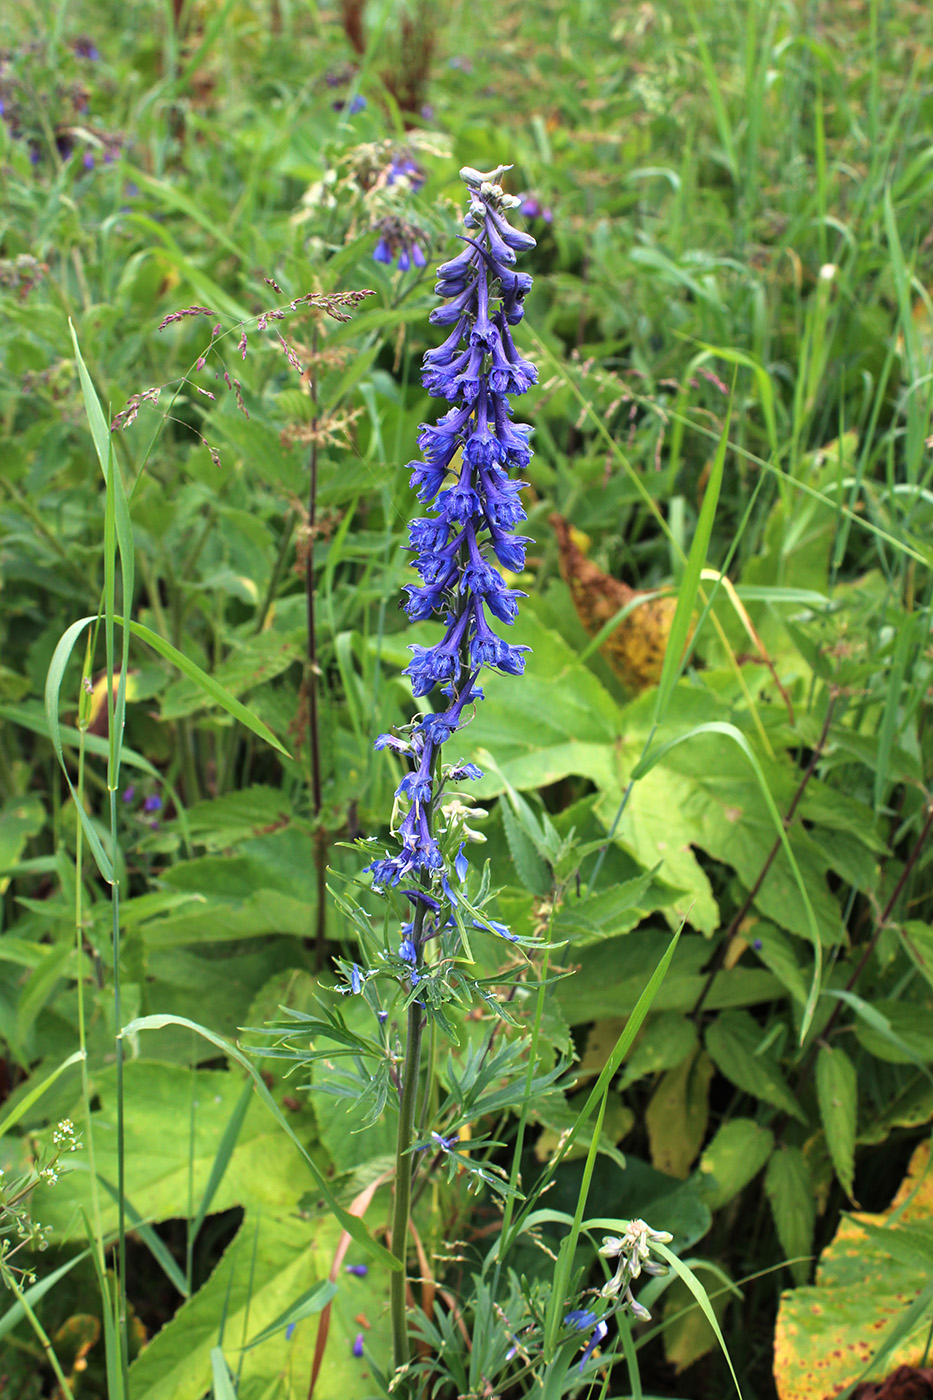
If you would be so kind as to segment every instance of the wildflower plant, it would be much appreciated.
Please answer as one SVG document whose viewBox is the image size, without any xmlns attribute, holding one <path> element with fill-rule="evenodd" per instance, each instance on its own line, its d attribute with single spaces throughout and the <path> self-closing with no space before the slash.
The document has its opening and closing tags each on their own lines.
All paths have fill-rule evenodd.
<svg viewBox="0 0 933 1400">
<path fill-rule="evenodd" d="M 315 1078 L 315 1088 L 363 1106 L 363 1128 L 394 1111 L 397 1121 L 391 1248 L 400 1266 L 390 1280 L 393 1372 L 384 1382 L 389 1393 L 413 1393 L 421 1378 L 446 1376 L 463 1393 L 474 1393 L 478 1382 L 502 1384 L 553 1364 L 576 1377 L 606 1339 L 609 1315 L 635 1309 L 629 1283 L 651 1264 L 638 1251 L 644 1235 L 634 1236 L 621 1295 L 599 1299 L 599 1311 L 579 1304 L 579 1279 L 562 1273 L 542 1301 L 511 1270 L 502 1274 L 502 1255 L 523 1227 L 513 1217 L 520 1190 L 521 1132 L 508 1174 L 494 1160 L 499 1144 L 475 1131 L 482 1119 L 522 1108 L 559 1089 L 565 1066 L 540 1067 L 535 1046 L 496 1032 L 513 1017 L 510 1006 L 526 970 L 523 944 L 542 944 L 542 927 L 530 938 L 519 937 L 495 915 L 489 873 L 467 854 L 485 839 L 467 786 L 483 776 L 459 745 L 483 695 L 484 672 L 521 678 L 528 648 L 507 639 L 523 594 L 504 578 L 525 568 L 521 474 L 531 459 L 530 426 L 515 423 L 513 401 L 535 385 L 536 370 L 514 343 L 533 279 L 515 265 L 535 241 L 509 221 L 520 200 L 503 191 L 501 167 L 485 174 L 466 167 L 460 172 L 469 192 L 462 251 L 439 267 L 436 291 L 445 300 L 429 317 L 445 338 L 423 357 L 422 384 L 449 406 L 436 422 L 419 427 L 420 459 L 408 463 L 411 487 L 425 511 L 410 522 L 408 544 L 416 580 L 406 585 L 403 608 L 412 622 L 439 625 L 441 636 L 412 643 L 405 672 L 418 708 L 410 722 L 376 738 L 374 746 L 402 764 L 389 825 L 390 841 L 364 840 L 370 893 L 360 878 L 333 894 L 360 941 L 357 958 L 337 958 L 339 994 L 366 1007 L 371 1023 L 322 1000 L 323 1015 L 289 1012 L 293 1025 L 266 1054 L 300 1061 L 323 1060 L 327 1073 Z M 411 1359 L 405 1271 L 413 1194 L 446 1170 L 447 1180 L 490 1192 L 503 1206 L 502 1233 L 489 1278 L 473 1278 L 474 1347 L 469 1360 L 453 1354 L 459 1334 L 444 1309 L 411 1315 L 421 1354 Z M 459 1042 L 458 1013 L 478 1002 L 491 1013 L 491 1028 L 438 1075 L 422 1063 L 425 1031 Z M 509 950 L 510 967 L 487 979 L 476 975 L 472 941 L 489 937 Z M 558 844 L 550 853 L 555 877 L 569 856 L 545 818 L 544 829 Z M 372 893 L 383 901 L 381 928 L 370 912 Z"/>
</svg>

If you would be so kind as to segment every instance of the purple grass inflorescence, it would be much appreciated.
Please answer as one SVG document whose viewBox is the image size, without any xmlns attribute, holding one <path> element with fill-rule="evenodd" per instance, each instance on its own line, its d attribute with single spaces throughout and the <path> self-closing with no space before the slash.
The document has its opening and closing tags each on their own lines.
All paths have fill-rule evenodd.
<svg viewBox="0 0 933 1400">
<path fill-rule="evenodd" d="M 515 531 L 525 517 L 519 474 L 530 462 L 530 427 L 513 424 L 511 399 L 526 392 L 537 380 L 536 368 L 517 351 L 511 331 L 521 320 L 532 277 L 514 270 L 517 255 L 534 247 L 535 239 L 510 225 L 506 214 L 520 203 L 497 184 L 506 166 L 484 175 L 466 167 L 460 174 L 470 190 L 463 250 L 440 267 L 435 291 L 447 301 L 431 313 L 430 321 L 447 332 L 442 344 L 424 355 L 422 382 L 432 396 L 445 398 L 450 406 L 434 425 L 421 425 L 418 440 L 423 460 L 409 463 L 411 486 L 429 513 L 410 522 L 409 546 L 420 583 L 407 585 L 404 608 L 412 622 L 440 617 L 445 635 L 432 645 L 411 645 L 412 658 L 405 670 L 416 698 L 432 696 L 436 712 L 423 714 L 400 736 L 385 734 L 376 739 L 376 749 L 391 748 L 411 765 L 396 791 L 399 848 L 368 865 L 376 891 L 412 881 L 419 887 L 400 890 L 424 916 L 404 925 L 400 957 L 411 967 L 410 982 L 416 986 L 423 943 L 447 927 L 458 898 L 452 882 L 463 882 L 468 871 L 463 844 L 446 859 L 439 838 L 439 800 L 444 784 L 482 777 L 475 764 L 441 765 L 441 749 L 469 720 L 483 693 L 478 683 L 484 667 L 519 677 L 523 672 L 527 647 L 506 642 L 498 627 L 514 623 L 522 593 L 507 586 L 500 571 L 521 572 L 528 539 Z M 505 925 L 488 919 L 474 925 L 513 939 Z"/>
</svg>

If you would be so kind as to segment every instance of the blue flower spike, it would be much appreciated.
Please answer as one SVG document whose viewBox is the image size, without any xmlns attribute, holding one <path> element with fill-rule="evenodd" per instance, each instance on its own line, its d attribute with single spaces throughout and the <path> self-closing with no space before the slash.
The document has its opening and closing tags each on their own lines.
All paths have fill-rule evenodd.
<svg viewBox="0 0 933 1400">
<path fill-rule="evenodd" d="M 441 749 L 471 718 L 483 691 L 477 683 L 484 667 L 517 677 L 523 674 L 528 647 L 506 641 L 498 629 L 513 625 L 523 593 L 505 584 L 503 569 L 514 575 L 524 568 L 527 537 L 515 533 L 527 516 L 521 500 L 521 473 L 531 460 L 530 427 L 513 423 L 513 401 L 536 383 L 538 371 L 517 349 L 512 329 L 520 323 L 531 277 L 514 269 L 517 258 L 534 246 L 534 239 L 508 221 L 521 202 L 498 183 L 510 166 L 484 173 L 465 167 L 460 173 L 468 192 L 462 248 L 437 269 L 436 293 L 446 301 L 431 313 L 430 323 L 443 328 L 444 340 L 424 355 L 421 381 L 428 392 L 449 405 L 433 424 L 420 424 L 418 440 L 422 460 L 409 462 L 410 486 L 427 512 L 410 523 L 411 564 L 418 581 L 405 585 L 404 609 L 412 622 L 439 621 L 443 635 L 430 644 L 414 643 L 405 673 L 415 698 L 430 697 L 430 710 L 399 736 L 379 735 L 375 747 L 392 749 L 409 767 L 396 790 L 393 826 L 398 845 L 368 865 L 376 892 L 399 885 L 415 907 L 413 922 L 402 926 L 399 956 L 407 966 L 410 987 L 418 985 L 425 942 L 448 927 L 469 869 L 464 843 L 480 837 L 461 826 L 456 845 L 443 841 L 450 821 L 438 804 L 444 784 L 477 781 L 483 774 L 474 763 L 443 764 Z M 414 239 L 385 220 L 373 258 L 404 269 L 424 267 L 424 250 Z M 415 164 L 402 157 L 393 165 L 388 182 L 421 177 Z M 486 918 L 474 926 L 511 942 L 516 938 L 504 924 Z"/>
</svg>

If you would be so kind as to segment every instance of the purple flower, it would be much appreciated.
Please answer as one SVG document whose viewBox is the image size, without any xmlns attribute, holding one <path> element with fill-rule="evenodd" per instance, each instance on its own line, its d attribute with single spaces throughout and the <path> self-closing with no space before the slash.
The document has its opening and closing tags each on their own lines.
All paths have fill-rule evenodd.
<svg viewBox="0 0 933 1400">
<path fill-rule="evenodd" d="M 364 1335 L 361 1331 L 356 1336 L 352 1345 L 352 1355 L 356 1358 L 362 1358 L 364 1353 Z"/>
<path fill-rule="evenodd" d="M 606 1337 L 608 1332 L 606 1321 L 600 1320 L 596 1325 L 593 1332 L 588 1341 L 583 1353 L 579 1366 L 580 1373 L 586 1364 L 596 1349 Z"/>
<path fill-rule="evenodd" d="M 425 942 L 456 930 L 452 909 L 467 907 L 462 887 L 470 868 L 453 818 L 434 811 L 445 783 L 481 779 L 481 770 L 473 763 L 441 764 L 439 750 L 471 717 L 472 709 L 484 696 L 477 679 L 484 666 L 515 676 L 522 675 L 528 646 L 506 643 L 493 627 L 515 622 L 522 593 L 506 586 L 501 570 L 523 571 L 528 539 L 513 532 L 527 516 L 519 495 L 524 484 L 517 476 L 531 461 L 530 427 L 512 423 L 512 401 L 536 383 L 537 368 L 519 352 L 510 329 L 519 323 L 532 278 L 513 269 L 519 255 L 534 246 L 534 238 L 510 224 L 508 214 L 518 203 L 498 186 L 501 169 L 484 176 L 466 169 L 462 174 L 470 189 L 463 247 L 437 268 L 436 293 L 448 300 L 430 313 L 430 323 L 445 328 L 443 341 L 424 355 L 421 380 L 428 393 L 449 405 L 433 424 L 420 424 L 417 442 L 423 458 L 409 463 L 410 485 L 427 512 L 411 521 L 408 540 L 415 581 L 404 584 L 404 610 L 413 622 L 441 619 L 444 634 L 430 644 L 412 643 L 405 670 L 415 698 L 430 696 L 439 713 L 423 715 L 399 738 L 381 734 L 375 747 L 392 749 L 408 766 L 397 788 L 393 822 L 398 844 L 368 866 L 376 892 L 416 880 L 421 890 L 402 889 L 414 906 L 412 921 L 402 925 L 399 957 L 411 986 L 433 974 L 420 958 Z M 374 259 L 403 270 L 424 265 L 424 253 L 414 231 L 392 216 L 380 222 Z M 422 178 L 412 157 L 396 153 L 385 178 L 388 185 Z M 507 926 L 483 915 L 473 926 L 517 942 Z M 457 1140 L 433 1137 L 445 1152 Z M 447 700 L 446 709 L 437 704 L 436 693 Z"/>
<path fill-rule="evenodd" d="M 356 1277 L 366 1277 L 369 1271 L 367 1265 L 363 1264 L 352 1264 L 345 1267 L 345 1272 Z"/>
<path fill-rule="evenodd" d="M 134 800 L 135 794 L 135 788 L 133 785 L 129 785 L 123 792 L 121 796 L 124 803 L 129 804 Z"/>
<path fill-rule="evenodd" d="M 506 925 L 492 918 L 486 918 L 484 923 L 474 919 L 472 923 L 475 928 L 486 931 L 491 930 L 495 932 L 507 940 L 513 942 L 518 942 L 518 936 L 510 931 Z"/>
<path fill-rule="evenodd" d="M 297 1324 L 295 1321 L 287 1325 L 285 1335 L 287 1341 L 291 1340 L 294 1334 Z"/>
<path fill-rule="evenodd" d="M 89 171 L 95 169 L 95 159 L 93 154 L 90 150 L 86 150 L 83 155 L 82 162 L 85 169 Z"/>
<path fill-rule="evenodd" d="M 563 1319 L 564 1323 L 582 1331 L 587 1330 L 595 1325 L 597 1321 L 597 1314 L 589 1310 L 578 1309 L 568 1312 Z"/>
<path fill-rule="evenodd" d="M 145 798 L 143 805 L 143 810 L 147 815 L 161 811 L 163 806 L 162 798 L 157 794 L 151 794 Z"/>
</svg>

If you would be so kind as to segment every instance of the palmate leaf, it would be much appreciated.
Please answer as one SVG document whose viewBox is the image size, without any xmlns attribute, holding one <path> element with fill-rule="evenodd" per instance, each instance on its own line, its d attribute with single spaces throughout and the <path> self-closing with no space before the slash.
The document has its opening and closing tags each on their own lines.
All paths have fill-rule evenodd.
<svg viewBox="0 0 933 1400">
<path fill-rule="evenodd" d="M 130 1369 L 131 1393 L 152 1400 L 199 1400 L 212 1381 L 212 1353 L 219 1345 L 227 1365 L 235 1373 L 243 1360 L 237 1394 L 244 1400 L 258 1400 L 272 1388 L 280 1400 L 305 1400 L 312 1366 L 319 1316 L 332 1287 L 326 1281 L 340 1238 L 340 1226 L 330 1218 L 302 1219 L 295 1212 L 248 1211 L 238 1232 L 207 1281 L 146 1346 Z M 316 1400 L 361 1400 L 368 1392 L 366 1367 L 352 1352 L 353 1339 L 363 1328 L 357 1317 L 366 1317 L 366 1347 L 379 1365 L 387 1360 L 386 1296 L 388 1274 L 373 1268 L 364 1279 L 341 1273 L 331 1305 L 330 1327 L 324 1362 L 315 1392 Z M 291 1337 L 283 1330 L 293 1319 L 296 1325 Z"/>
<path fill-rule="evenodd" d="M 487 682 L 487 699 L 463 735 L 474 747 L 472 755 L 483 769 L 483 751 L 496 756 L 476 791 L 480 800 L 509 790 L 532 791 L 574 775 L 590 780 L 598 790 L 594 813 L 641 870 L 658 868 L 658 879 L 674 893 L 663 909 L 672 926 L 684 917 L 696 929 L 711 935 L 721 924 L 712 889 L 694 850 L 699 848 L 735 870 L 746 890 L 755 886 L 774 843 L 783 830 L 779 815 L 787 810 L 800 777 L 787 753 L 769 757 L 737 729 L 735 704 L 728 691 L 683 681 L 673 689 L 663 734 L 684 741 L 667 747 L 648 769 L 643 766 L 620 817 L 622 798 L 653 728 L 654 700 L 650 692 L 622 708 L 617 705 L 564 639 L 539 621 L 529 600 L 515 626 L 518 640 L 533 647 L 516 706 L 516 678 L 493 676 Z M 781 848 L 754 899 L 759 912 L 779 927 L 827 947 L 841 937 L 842 914 L 827 881 L 836 859 L 863 884 L 878 863 L 871 815 L 862 804 L 814 785 L 799 809 L 813 829 L 795 823 L 786 837 L 797 870 Z M 574 905 L 585 919 L 586 899 Z"/>
<path fill-rule="evenodd" d="M 930 1145 L 925 1141 L 915 1150 L 907 1174 L 889 1210 L 881 1215 L 844 1217 L 833 1240 L 821 1257 L 814 1285 L 782 1294 L 775 1335 L 774 1375 L 780 1400 L 830 1400 L 858 1380 L 884 1376 L 900 1365 L 919 1366 L 926 1351 L 933 1287 L 930 1281 L 933 1208 L 933 1173 L 929 1171 Z M 903 1226 L 903 1241 L 897 1238 Z"/>
<path fill-rule="evenodd" d="M 216 1069 L 192 1071 L 184 1066 L 131 1060 L 124 1066 L 126 1191 L 139 1215 L 155 1222 L 183 1215 L 189 1203 L 193 1217 L 206 1192 L 226 1129 L 235 1116 L 244 1085 L 244 1077 Z M 299 1198 L 308 1187 L 308 1176 L 297 1153 L 282 1151 L 282 1134 L 256 1101 L 250 1105 L 223 1178 L 214 1185 L 210 1207 L 215 1212 L 251 1202 L 258 1208 L 281 1209 Z M 40 1186 L 35 1199 L 39 1218 L 70 1239 L 81 1231 L 78 1207 L 91 1208 L 91 1184 L 87 1169 L 70 1171 L 67 1191 Z M 116 1106 L 115 1071 L 111 1069 L 95 1074 L 94 1085 L 101 1107 L 92 1115 L 97 1173 L 106 1181 L 117 1183 Z M 104 1231 L 116 1227 L 117 1209 L 114 1200 L 105 1193 L 102 1202 Z M 77 1160 L 86 1169 L 86 1152 Z"/>
</svg>

